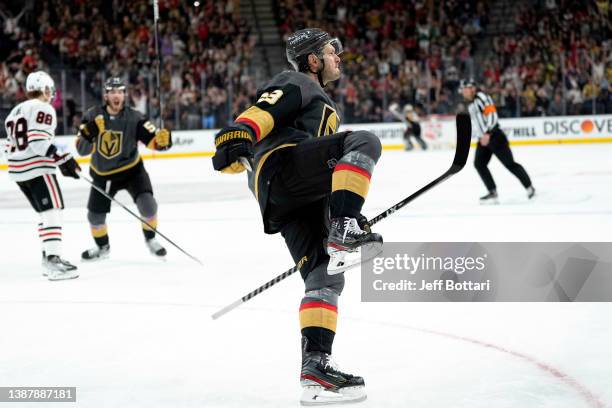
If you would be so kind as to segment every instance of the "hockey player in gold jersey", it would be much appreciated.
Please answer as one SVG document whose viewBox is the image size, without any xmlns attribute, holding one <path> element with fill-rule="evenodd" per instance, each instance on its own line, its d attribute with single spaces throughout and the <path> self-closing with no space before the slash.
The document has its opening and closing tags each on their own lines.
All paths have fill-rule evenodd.
<svg viewBox="0 0 612 408">
<path fill-rule="evenodd" d="M 302 403 L 308 405 L 336 402 L 355 402 L 365 399 L 364 381 L 361 377 L 341 372 L 331 362 L 332 345 L 336 330 L 338 298 L 342 291 L 349 256 L 358 252 L 374 254 L 382 250 L 382 236 L 371 232 L 361 209 L 367 196 L 372 173 L 381 153 L 380 140 L 368 131 L 338 132 L 340 117 L 337 107 L 324 90 L 325 84 L 340 79 L 341 42 L 322 30 L 311 28 L 293 33 L 287 40 L 287 57 L 294 69 L 277 75 L 258 91 L 256 103 L 238 116 L 233 124 L 221 130 L 215 138 L 216 151 L 213 161 L 214 168 L 225 173 L 239 173 L 249 167 L 249 185 L 259 204 L 266 234 L 281 233 L 295 262 L 301 265 L 300 272 L 305 282 L 305 294 L 301 302 L 299 314 L 302 337 L 302 358 L 301 383 L 303 387 Z"/>
</svg>

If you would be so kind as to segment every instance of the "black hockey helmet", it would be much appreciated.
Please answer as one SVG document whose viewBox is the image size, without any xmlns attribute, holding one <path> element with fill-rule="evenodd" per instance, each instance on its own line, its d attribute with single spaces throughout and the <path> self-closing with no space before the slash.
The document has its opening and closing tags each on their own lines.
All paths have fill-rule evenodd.
<svg viewBox="0 0 612 408">
<path fill-rule="evenodd" d="M 467 87 L 477 87 L 476 81 L 471 77 L 470 78 L 464 79 L 463 78 L 460 82 L 459 89 L 461 90 Z"/>
<path fill-rule="evenodd" d="M 288 61 L 296 71 L 303 72 L 309 71 L 308 60 L 308 55 L 313 54 L 322 60 L 322 51 L 325 45 L 330 44 L 333 46 L 337 55 L 341 54 L 343 50 L 341 42 L 338 38 L 332 38 L 330 34 L 318 28 L 307 28 L 295 32 L 288 37 L 286 48 L 286 55 Z"/>
<path fill-rule="evenodd" d="M 105 92 L 108 92 L 113 89 L 117 89 L 123 91 L 125 91 L 126 87 L 125 83 L 123 79 L 119 77 L 110 77 L 105 81 L 104 88 Z"/>
</svg>

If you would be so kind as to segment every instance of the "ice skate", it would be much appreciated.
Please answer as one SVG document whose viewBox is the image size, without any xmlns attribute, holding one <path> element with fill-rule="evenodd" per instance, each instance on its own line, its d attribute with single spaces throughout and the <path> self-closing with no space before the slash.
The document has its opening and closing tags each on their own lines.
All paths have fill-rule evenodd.
<svg viewBox="0 0 612 408">
<path fill-rule="evenodd" d="M 480 197 L 480 204 L 483 205 L 499 204 L 498 195 L 496 191 L 495 190 L 491 190 L 487 195 Z"/>
<path fill-rule="evenodd" d="M 359 225 L 357 219 L 346 217 L 339 217 L 331 220 L 331 226 L 327 244 L 327 249 L 330 259 L 327 270 L 330 275 L 340 273 L 359 264 L 375 257 L 382 251 L 383 239 L 380 234 L 364 231 Z"/>
<path fill-rule="evenodd" d="M 526 190 L 527 192 L 527 196 L 529 200 L 533 199 L 535 195 L 535 188 L 533 186 L 529 186 Z"/>
<path fill-rule="evenodd" d="M 363 378 L 342 372 L 338 368 L 333 362 L 330 355 L 320 352 L 305 352 L 303 359 L 300 380 L 303 391 L 300 401 L 301 405 L 308 406 L 354 403 L 364 401 L 367 397 L 365 391 L 365 384 Z"/>
<path fill-rule="evenodd" d="M 146 240 L 146 244 L 152 254 L 158 257 L 162 258 L 166 256 L 167 252 L 165 248 L 154 238 L 150 238 L 152 239 Z"/>
<path fill-rule="evenodd" d="M 47 257 L 45 264 L 46 271 L 42 273 L 51 281 L 65 280 L 70 279 L 76 279 L 79 275 L 76 271 L 77 267 L 71 264 L 67 261 L 62 259 L 56 255 L 52 255 Z"/>
<path fill-rule="evenodd" d="M 81 255 L 81 259 L 84 261 L 95 261 L 103 259 L 108 258 L 110 251 L 110 245 L 104 245 L 101 247 L 97 247 L 89 249 L 85 251 Z"/>
</svg>

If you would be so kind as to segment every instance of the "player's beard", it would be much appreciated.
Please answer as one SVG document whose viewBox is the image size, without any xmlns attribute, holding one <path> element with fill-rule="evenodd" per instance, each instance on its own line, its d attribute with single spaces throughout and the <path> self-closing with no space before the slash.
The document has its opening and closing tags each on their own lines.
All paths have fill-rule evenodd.
<svg viewBox="0 0 612 408">
<path fill-rule="evenodd" d="M 341 72 L 339 66 L 337 67 L 334 66 L 333 68 L 326 68 L 325 71 L 325 76 L 327 80 L 326 82 L 331 82 L 335 81 L 339 79 L 341 75 Z"/>
</svg>

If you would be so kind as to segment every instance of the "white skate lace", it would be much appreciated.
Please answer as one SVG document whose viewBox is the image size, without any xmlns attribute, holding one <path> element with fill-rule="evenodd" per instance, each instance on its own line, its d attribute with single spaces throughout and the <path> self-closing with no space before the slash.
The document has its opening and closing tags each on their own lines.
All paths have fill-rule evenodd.
<svg viewBox="0 0 612 408">
<path fill-rule="evenodd" d="M 341 371 L 337 363 L 333 360 L 331 356 L 328 355 L 325 359 L 324 366 L 324 367 L 327 371 L 328 368 L 335 372 L 345 376 L 350 376 L 350 375 Z"/>
<path fill-rule="evenodd" d="M 344 219 L 344 226 L 343 241 L 347 240 L 346 239 L 347 234 L 350 232 L 354 234 L 359 235 L 367 234 L 367 232 L 363 231 L 359 226 L 357 220 L 354 218 L 348 218 L 348 217 Z"/>
<path fill-rule="evenodd" d="M 330 368 L 336 371 L 339 371 L 339 368 L 336 362 L 331 359 L 331 357 L 328 357 L 325 362 L 325 366 L 324 364 L 325 369 Z"/>
</svg>

